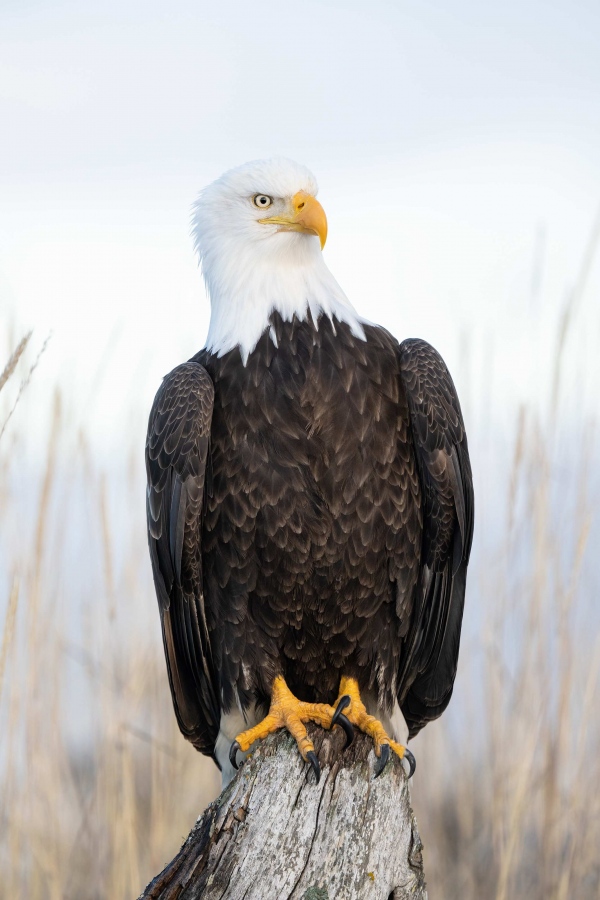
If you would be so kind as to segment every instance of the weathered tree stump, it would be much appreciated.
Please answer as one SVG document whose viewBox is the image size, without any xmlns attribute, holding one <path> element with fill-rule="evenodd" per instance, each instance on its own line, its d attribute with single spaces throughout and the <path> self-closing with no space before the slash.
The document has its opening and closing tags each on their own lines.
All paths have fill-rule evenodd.
<svg viewBox="0 0 600 900">
<path fill-rule="evenodd" d="M 266 739 L 240 769 L 239 774 L 198 820 L 177 856 L 146 888 L 139 900 L 335 900 L 426 900 L 421 843 L 410 801 L 408 783 L 399 760 L 394 756 L 378 779 L 373 774 L 375 759 L 370 738 L 358 733 L 350 749 L 342 753 L 343 735 L 336 730 L 331 734 L 311 725 L 309 729 L 323 771 L 318 786 L 310 766 L 302 761 L 293 740 L 285 731 Z"/>
</svg>

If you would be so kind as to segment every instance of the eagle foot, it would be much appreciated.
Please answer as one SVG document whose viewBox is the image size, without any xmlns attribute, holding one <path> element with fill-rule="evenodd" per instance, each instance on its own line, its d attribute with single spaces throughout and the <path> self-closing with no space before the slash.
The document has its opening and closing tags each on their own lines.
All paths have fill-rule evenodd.
<svg viewBox="0 0 600 900">
<path fill-rule="evenodd" d="M 378 719 L 368 714 L 360 696 L 360 691 L 356 679 L 343 676 L 340 683 L 339 696 L 336 706 L 336 710 L 332 719 L 332 726 L 338 722 L 343 710 L 347 710 L 345 717 L 352 724 L 373 738 L 375 753 L 378 759 L 374 771 L 375 777 L 379 776 L 383 771 L 390 757 L 390 748 L 401 760 L 406 759 L 409 765 L 408 779 L 413 776 L 416 766 L 416 760 L 411 751 L 403 745 L 391 739 Z"/>
<path fill-rule="evenodd" d="M 237 735 L 230 748 L 229 757 L 232 766 L 237 769 L 237 751 L 246 752 L 256 740 L 261 740 L 280 729 L 285 727 L 295 739 L 302 758 L 312 766 L 317 783 L 320 777 L 320 768 L 312 742 L 309 738 L 304 723 L 311 721 L 328 729 L 338 725 L 346 732 L 346 748 L 353 741 L 354 729 L 342 711 L 324 703 L 310 703 L 298 700 L 289 689 L 283 676 L 277 676 L 273 683 L 270 709 L 266 717 L 255 726 Z"/>
</svg>

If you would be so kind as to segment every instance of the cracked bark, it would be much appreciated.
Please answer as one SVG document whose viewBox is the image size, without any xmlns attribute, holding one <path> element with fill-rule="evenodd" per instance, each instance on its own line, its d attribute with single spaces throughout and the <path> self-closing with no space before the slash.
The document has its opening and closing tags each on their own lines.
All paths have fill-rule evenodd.
<svg viewBox="0 0 600 900">
<path fill-rule="evenodd" d="M 138 900 L 302 900 L 427 900 L 422 859 L 422 847 L 410 801 L 408 784 L 399 760 L 394 756 L 378 780 L 373 778 L 374 756 L 371 739 L 359 733 L 350 749 L 341 753 L 344 737 L 337 729 L 332 733 L 308 726 L 323 772 L 317 786 L 311 768 L 301 760 L 294 741 L 285 731 L 266 739 L 244 764 L 236 778 L 198 820 L 178 854 L 148 886 Z"/>
</svg>

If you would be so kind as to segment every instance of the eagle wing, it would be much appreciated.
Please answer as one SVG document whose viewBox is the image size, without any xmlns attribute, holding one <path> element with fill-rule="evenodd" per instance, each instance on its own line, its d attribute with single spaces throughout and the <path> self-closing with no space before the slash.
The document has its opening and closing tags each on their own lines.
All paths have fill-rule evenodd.
<svg viewBox="0 0 600 900">
<path fill-rule="evenodd" d="M 179 366 L 166 376 L 157 394 L 150 414 L 146 446 L 148 536 L 154 581 L 161 615 L 163 640 L 172 696 L 179 727 L 185 736 L 203 753 L 212 755 L 219 727 L 220 712 L 205 612 L 202 571 L 201 528 L 205 491 L 210 481 L 209 445 L 214 396 L 213 384 L 206 370 L 197 363 L 189 362 Z"/>
<path fill-rule="evenodd" d="M 403 342 L 399 349 L 401 378 L 407 395 L 413 441 L 422 493 L 423 539 L 419 578 L 409 632 L 406 636 L 399 683 L 402 687 L 399 701 L 412 738 L 427 722 L 436 718 L 444 711 L 451 697 L 457 667 L 467 570 L 473 534 L 474 510 L 473 484 L 465 429 L 458 398 L 451 376 L 441 356 L 426 341 L 410 339 Z"/>
</svg>

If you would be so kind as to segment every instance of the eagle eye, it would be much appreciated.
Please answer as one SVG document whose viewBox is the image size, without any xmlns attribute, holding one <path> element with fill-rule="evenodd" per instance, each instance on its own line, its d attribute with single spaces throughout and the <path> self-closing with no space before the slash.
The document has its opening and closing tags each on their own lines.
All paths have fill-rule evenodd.
<svg viewBox="0 0 600 900">
<path fill-rule="evenodd" d="M 253 202 L 256 207 L 263 209 L 270 207 L 273 203 L 273 198 L 267 195 L 260 194 L 256 194 L 253 198 Z"/>
</svg>

